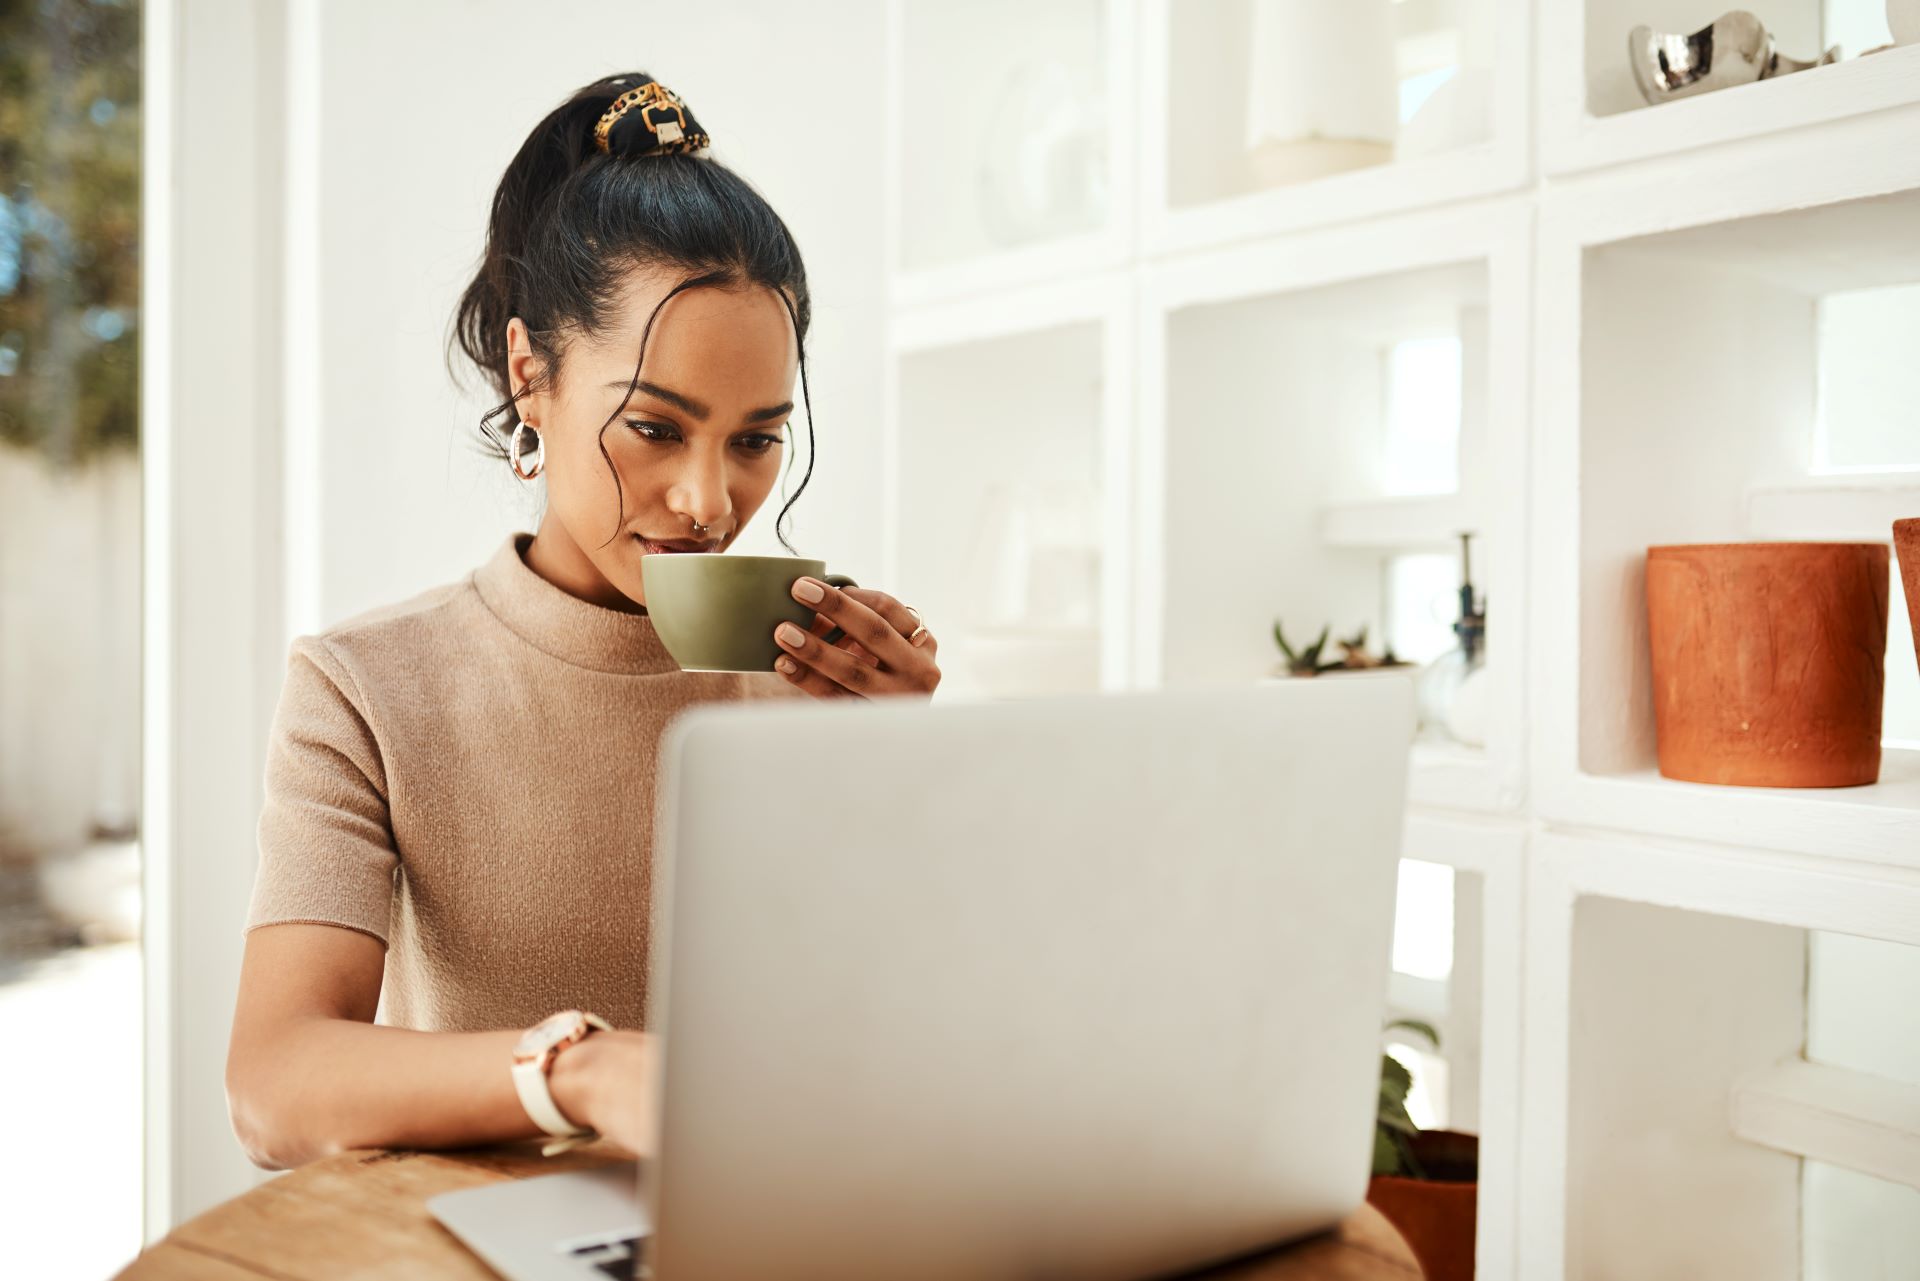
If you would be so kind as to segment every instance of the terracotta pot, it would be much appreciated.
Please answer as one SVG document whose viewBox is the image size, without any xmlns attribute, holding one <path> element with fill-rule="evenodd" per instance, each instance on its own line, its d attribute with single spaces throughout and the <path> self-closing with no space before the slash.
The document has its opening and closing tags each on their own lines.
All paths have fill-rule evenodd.
<svg viewBox="0 0 1920 1281">
<path fill-rule="evenodd" d="M 1419 1261 L 1426 1281 L 1471 1281 L 1474 1273 L 1477 1196 L 1477 1137 L 1452 1131 L 1422 1131 L 1412 1139 L 1415 1157 L 1430 1177 L 1423 1179 L 1384 1175 L 1371 1178 L 1367 1198 L 1397 1229 Z"/>
<path fill-rule="evenodd" d="M 1893 541 L 1898 554 L 1909 618 L 1912 630 L 1917 662 L 1920 662 L 1920 518 L 1895 521 L 1893 528 Z"/>
<path fill-rule="evenodd" d="M 1646 583 L 1660 773 L 1669 778 L 1711 784 L 1777 787 L 1833 787 L 1872 784 L 1879 774 L 1889 594 L 1889 548 L 1879 543 L 1752 543 L 1649 548 Z"/>
</svg>

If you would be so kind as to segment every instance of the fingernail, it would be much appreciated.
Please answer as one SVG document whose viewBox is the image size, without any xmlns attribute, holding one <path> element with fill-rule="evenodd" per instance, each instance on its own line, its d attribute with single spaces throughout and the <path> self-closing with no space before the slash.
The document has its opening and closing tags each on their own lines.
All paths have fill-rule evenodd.
<svg viewBox="0 0 1920 1281">
<path fill-rule="evenodd" d="M 793 589 L 793 594 L 798 600 L 808 604 L 818 604 L 824 597 L 824 591 L 822 585 L 810 578 L 802 577 L 795 582 Z"/>
<path fill-rule="evenodd" d="M 782 643 L 791 647 L 798 648 L 804 641 L 805 637 L 803 632 L 791 623 L 783 623 L 777 633 L 777 639 Z"/>
<path fill-rule="evenodd" d="M 790 675 L 797 670 L 797 663 L 783 655 L 775 660 L 775 669 L 783 674 Z"/>
</svg>

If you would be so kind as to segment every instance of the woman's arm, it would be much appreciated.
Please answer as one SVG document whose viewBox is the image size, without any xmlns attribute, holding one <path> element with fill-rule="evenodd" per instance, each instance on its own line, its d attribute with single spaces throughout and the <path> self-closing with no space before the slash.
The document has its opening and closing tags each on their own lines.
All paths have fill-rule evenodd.
<svg viewBox="0 0 1920 1281">
<path fill-rule="evenodd" d="M 511 1052 L 523 1029 L 463 1033 L 427 1032 L 373 1025 L 383 977 L 385 948 L 379 940 L 353 929 L 324 924 L 284 923 L 255 928 L 247 936 L 226 1074 L 230 1116 L 247 1157 L 264 1169 L 285 1169 L 350 1147 L 448 1148 L 543 1135 L 522 1107 L 510 1076 Z M 596 1032 L 557 1056 L 549 1079 L 555 1103 L 570 1122 L 591 1127 L 639 1156 L 653 1150 L 648 1085 L 654 1065 L 654 1039 L 642 1032 Z"/>
</svg>

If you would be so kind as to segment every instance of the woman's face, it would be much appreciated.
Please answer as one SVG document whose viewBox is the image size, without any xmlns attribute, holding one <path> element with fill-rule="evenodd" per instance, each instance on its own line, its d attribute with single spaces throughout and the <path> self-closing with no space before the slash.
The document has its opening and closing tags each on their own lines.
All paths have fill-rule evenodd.
<svg viewBox="0 0 1920 1281">
<path fill-rule="evenodd" d="M 685 274 L 648 269 L 629 272 L 617 310 L 618 324 L 597 335 L 572 335 L 564 347 L 558 384 L 521 398 L 521 418 L 539 431 L 544 447 L 548 505 L 537 540 L 556 534 L 563 570 L 600 603 L 619 604 L 603 587 L 644 605 L 640 557 L 663 550 L 722 550 L 733 542 L 774 490 L 783 466 L 799 354 L 788 310 L 779 296 L 764 286 L 689 289 L 665 302 L 653 324 L 638 385 L 627 397 L 648 316 Z M 530 352 L 525 324 L 517 317 L 508 322 L 509 372 L 516 390 L 540 368 Z"/>
</svg>

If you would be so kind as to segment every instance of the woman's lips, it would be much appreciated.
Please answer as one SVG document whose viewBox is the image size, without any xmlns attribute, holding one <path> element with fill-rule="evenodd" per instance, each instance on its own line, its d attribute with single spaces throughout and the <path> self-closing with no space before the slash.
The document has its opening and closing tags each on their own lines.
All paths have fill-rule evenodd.
<svg viewBox="0 0 1920 1281">
<path fill-rule="evenodd" d="M 720 544 L 719 540 L 700 542 L 687 540 L 656 541 L 635 533 L 634 537 L 642 546 L 644 554 L 691 554 L 710 553 L 718 550 Z"/>
</svg>

